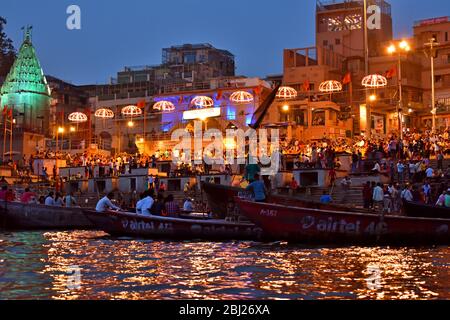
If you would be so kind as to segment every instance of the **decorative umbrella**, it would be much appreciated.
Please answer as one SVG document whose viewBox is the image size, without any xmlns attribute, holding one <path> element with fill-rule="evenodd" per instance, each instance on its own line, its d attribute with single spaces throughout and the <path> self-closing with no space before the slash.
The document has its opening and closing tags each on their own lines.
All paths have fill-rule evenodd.
<svg viewBox="0 0 450 320">
<path fill-rule="evenodd" d="M 279 88 L 279 89 L 276 96 L 277 98 L 288 99 L 292 99 L 297 97 L 298 95 L 297 91 L 294 88 L 286 86 L 283 86 Z"/>
<path fill-rule="evenodd" d="M 230 95 L 230 101 L 237 104 L 243 104 L 250 103 L 254 101 L 254 98 L 252 94 L 245 91 L 237 91 Z"/>
<path fill-rule="evenodd" d="M 130 106 L 123 107 L 121 111 L 122 115 L 131 117 L 138 116 L 142 115 L 142 109 L 134 105 L 130 105 Z"/>
<path fill-rule="evenodd" d="M 68 117 L 68 119 L 71 123 L 72 122 L 79 124 L 77 123 L 83 123 L 88 121 L 88 118 L 86 114 L 79 112 L 73 112 L 75 113 L 71 113 Z"/>
<path fill-rule="evenodd" d="M 191 105 L 193 105 L 197 108 L 209 108 L 214 106 L 214 101 L 212 98 L 205 96 L 197 96 L 191 101 Z"/>
<path fill-rule="evenodd" d="M 339 81 L 333 80 L 328 80 L 323 82 L 322 82 L 319 87 L 319 91 L 321 92 L 328 93 L 340 92 L 343 88 L 341 83 Z"/>
<path fill-rule="evenodd" d="M 363 86 L 367 88 L 379 88 L 387 86 L 387 80 L 384 76 L 377 74 L 372 74 L 374 75 L 369 75 L 363 78 L 362 82 L 362 86 Z"/>
<path fill-rule="evenodd" d="M 165 112 L 170 112 L 175 110 L 175 106 L 172 102 L 166 101 L 160 101 L 156 103 L 155 103 L 153 107 L 154 110 L 157 110 Z"/>
<path fill-rule="evenodd" d="M 105 128 L 107 119 L 113 119 L 115 115 L 113 111 L 109 109 L 105 108 L 101 108 L 97 110 L 96 111 L 94 115 L 97 118 L 99 118 L 103 120 L 103 128 Z"/>
<path fill-rule="evenodd" d="M 97 110 L 96 111 L 94 115 L 95 117 L 103 119 L 111 119 L 115 116 L 113 111 L 109 109 L 105 108 L 101 108 Z"/>
</svg>

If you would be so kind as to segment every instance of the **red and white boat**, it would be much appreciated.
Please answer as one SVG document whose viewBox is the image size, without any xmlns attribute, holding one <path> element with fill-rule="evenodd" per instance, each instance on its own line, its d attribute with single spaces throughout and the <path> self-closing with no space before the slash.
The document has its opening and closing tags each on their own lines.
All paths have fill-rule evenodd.
<svg viewBox="0 0 450 320">
<path fill-rule="evenodd" d="M 103 213 L 99 213 L 93 210 L 83 210 L 86 217 L 99 229 L 113 236 L 120 236 L 156 239 L 154 238 L 175 239 L 179 239 L 228 240 L 261 240 L 263 236 L 262 230 L 252 223 L 246 222 L 232 222 L 223 220 L 209 219 L 205 219 L 192 217 L 188 219 L 157 216 L 150 216 L 138 215 L 134 213 L 109 211 Z"/>
<path fill-rule="evenodd" d="M 268 237 L 278 240 L 306 243 L 335 244 L 344 244 L 348 245 L 355 244 L 388 245 L 423 244 L 450 244 L 449 219 L 389 216 L 305 208 L 266 203 L 257 203 L 236 197 L 236 201 L 241 213 L 260 226 Z"/>
</svg>

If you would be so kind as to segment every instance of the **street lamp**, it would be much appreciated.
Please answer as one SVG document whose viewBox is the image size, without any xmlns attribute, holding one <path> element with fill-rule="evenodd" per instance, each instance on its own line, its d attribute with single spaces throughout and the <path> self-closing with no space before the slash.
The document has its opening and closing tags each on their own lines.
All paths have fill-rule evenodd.
<svg viewBox="0 0 450 320">
<path fill-rule="evenodd" d="M 397 106 L 398 122 L 399 131 L 400 135 L 400 139 L 403 139 L 403 118 L 402 113 L 403 103 L 402 80 L 402 68 L 401 61 L 402 53 L 407 53 L 412 49 L 407 41 L 404 40 L 396 44 L 392 44 L 386 49 L 391 56 L 397 53 L 398 63 L 398 75 L 399 97 L 399 102 Z"/>
<path fill-rule="evenodd" d="M 434 37 L 432 38 L 431 38 L 429 43 L 425 43 L 425 46 L 429 47 L 430 51 L 429 55 L 431 63 L 431 86 L 432 112 L 431 110 L 432 116 L 432 132 L 435 133 L 436 131 L 436 113 L 437 113 L 435 101 L 435 86 L 434 65 L 434 60 L 436 57 L 436 49 L 435 47 L 439 45 Z M 426 54 L 428 55 L 427 51 Z"/>
</svg>

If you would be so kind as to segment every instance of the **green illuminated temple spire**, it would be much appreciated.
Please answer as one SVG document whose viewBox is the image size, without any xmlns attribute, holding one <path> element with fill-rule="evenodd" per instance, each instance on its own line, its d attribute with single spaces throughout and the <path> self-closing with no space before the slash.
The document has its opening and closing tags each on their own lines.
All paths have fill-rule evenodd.
<svg viewBox="0 0 450 320">
<path fill-rule="evenodd" d="M 7 105 L 14 108 L 14 112 L 18 125 L 24 129 L 34 131 L 39 130 L 43 132 L 48 130 L 51 96 L 51 91 L 39 62 L 34 48 L 32 44 L 32 35 L 31 33 L 32 27 L 26 27 L 24 30 L 24 41 L 20 49 L 16 59 L 0 90 L 1 102 L 1 107 Z"/>
</svg>

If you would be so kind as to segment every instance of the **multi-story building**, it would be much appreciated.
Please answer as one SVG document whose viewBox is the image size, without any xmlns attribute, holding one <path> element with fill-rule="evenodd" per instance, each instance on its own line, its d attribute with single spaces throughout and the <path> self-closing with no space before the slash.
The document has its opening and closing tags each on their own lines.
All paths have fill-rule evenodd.
<svg viewBox="0 0 450 320">
<path fill-rule="evenodd" d="M 108 100 L 100 100 L 98 96 L 90 99 L 93 110 L 106 107 L 115 113 L 115 118 L 107 120 L 95 118 L 95 136 L 104 141 L 109 141 L 114 152 L 132 151 L 137 148 L 142 152 L 153 154 L 156 150 L 164 151 L 168 150 L 178 142 L 170 140 L 172 133 L 178 129 L 193 130 L 195 120 L 201 120 L 204 124 L 204 129 L 217 129 L 223 132 L 230 128 L 242 129 L 246 130 L 252 118 L 254 113 L 261 103 L 271 91 L 270 84 L 258 78 L 231 77 L 225 78 L 212 79 L 200 88 L 182 86 L 178 87 L 173 85 L 164 89 L 164 93 L 150 97 L 116 99 Z M 134 117 L 121 115 L 121 110 L 127 106 L 140 104 L 145 106 L 141 115 Z M 230 99 L 231 94 L 237 91 L 245 91 L 253 96 L 253 100 L 243 103 L 233 103 Z M 196 109 L 191 102 L 198 96 L 210 98 L 213 104 L 209 107 Z M 161 101 L 171 102 L 176 109 L 168 112 L 154 110 L 152 105 Z"/>
<path fill-rule="evenodd" d="M 327 48 L 347 58 L 356 56 L 365 57 L 364 24 L 364 5 L 362 0 L 317 0 L 316 11 L 316 45 Z M 378 56 L 383 50 L 379 45 L 380 43 L 391 40 L 393 36 L 392 26 L 391 5 L 384 0 L 367 0 L 367 6 L 376 5 L 380 11 L 380 25 L 368 30 L 368 47 L 370 56 Z"/>
<path fill-rule="evenodd" d="M 450 17 L 435 18 L 417 21 L 414 25 L 414 42 L 415 50 L 421 60 L 422 69 L 421 72 L 421 80 L 423 93 L 424 107 L 418 114 L 418 121 L 417 125 L 422 127 L 431 128 L 432 124 L 432 116 L 431 112 L 432 108 L 431 95 L 431 66 L 430 45 L 431 39 L 435 40 L 436 52 L 434 56 L 435 86 L 435 94 L 437 111 L 436 118 L 436 127 L 442 129 L 450 126 Z"/>
<path fill-rule="evenodd" d="M 431 128 L 431 69 L 430 57 L 425 54 L 429 50 L 427 45 L 432 37 L 438 42 L 435 63 L 435 74 L 437 113 L 437 128 L 445 128 L 449 125 L 450 97 L 450 47 L 449 42 L 450 20 L 446 17 L 423 20 L 415 23 L 413 36 L 408 39 L 394 39 L 392 29 L 391 5 L 385 0 L 367 0 L 368 8 L 375 4 L 379 10 L 379 24 L 375 26 L 368 23 L 368 69 L 366 73 L 365 52 L 365 42 L 363 0 L 341 0 L 325 1 L 317 0 L 316 18 L 316 46 L 311 48 L 291 49 L 284 50 L 284 67 L 283 84 L 292 87 L 299 92 L 298 101 L 288 101 L 294 105 L 302 101 L 311 102 L 319 100 L 328 100 L 337 106 L 338 118 L 342 120 L 353 119 L 353 135 L 362 133 L 381 136 L 397 132 L 402 127 L 406 130 Z M 365 75 L 370 74 L 377 74 L 388 77 L 387 87 L 376 89 L 366 89 L 360 84 Z M 329 95 L 320 92 L 319 85 L 328 80 L 342 81 L 345 77 L 350 83 L 344 84 L 342 92 Z M 388 52 L 388 47 L 406 40 L 411 48 L 409 52 L 398 51 L 393 54 Z M 279 100 L 276 108 L 288 108 Z M 308 134 L 312 134 L 312 130 L 302 130 Z M 278 117 L 283 118 L 281 111 Z M 371 19 L 370 11 L 367 18 Z M 289 118 L 299 118 L 292 115 Z M 402 94 L 400 99 L 400 85 Z M 399 119 L 403 122 L 401 127 Z M 304 134 L 299 136 L 305 138 Z"/>
<path fill-rule="evenodd" d="M 168 84 L 177 84 L 185 82 L 207 82 L 209 79 L 223 77 L 233 77 L 235 74 L 235 66 L 234 55 L 226 50 L 218 49 L 209 44 L 186 44 L 178 46 L 174 46 L 162 49 L 162 64 L 153 66 L 127 67 L 122 71 L 117 74 L 117 84 L 124 84 L 149 82 L 159 86 L 164 86 Z"/>
</svg>

